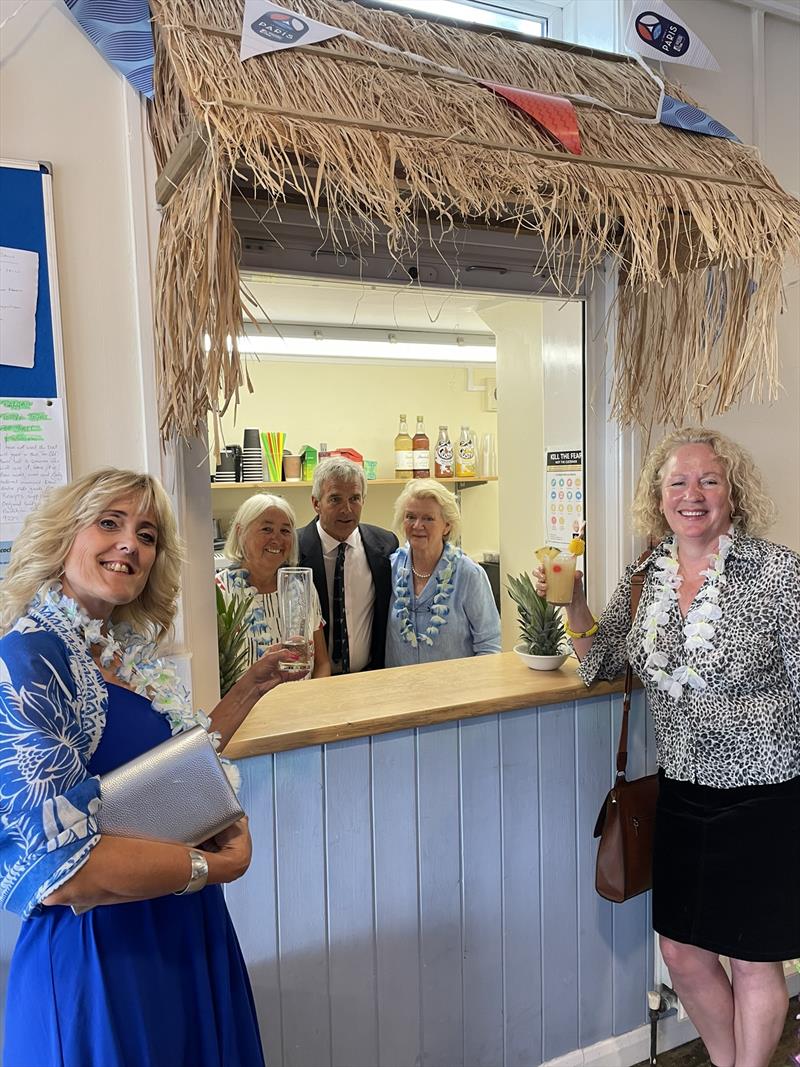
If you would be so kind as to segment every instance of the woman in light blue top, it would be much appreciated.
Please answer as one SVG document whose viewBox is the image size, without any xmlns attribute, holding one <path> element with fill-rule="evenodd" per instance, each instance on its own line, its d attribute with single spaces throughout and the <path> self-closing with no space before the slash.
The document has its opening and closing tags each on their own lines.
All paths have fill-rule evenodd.
<svg viewBox="0 0 800 1067">
<path fill-rule="evenodd" d="M 460 515 L 454 495 L 433 479 L 413 479 L 406 486 L 395 504 L 394 525 L 396 531 L 405 535 L 406 543 L 391 557 L 393 592 L 387 630 L 386 667 L 391 667 L 500 652 L 500 621 L 487 576 L 484 571 L 455 545 L 460 529 Z"/>
</svg>

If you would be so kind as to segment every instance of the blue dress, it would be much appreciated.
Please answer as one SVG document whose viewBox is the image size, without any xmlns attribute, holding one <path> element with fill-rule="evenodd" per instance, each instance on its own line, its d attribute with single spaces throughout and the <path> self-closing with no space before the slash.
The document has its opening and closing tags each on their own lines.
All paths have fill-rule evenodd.
<svg viewBox="0 0 800 1067">
<path fill-rule="evenodd" d="M 169 895 L 145 901 L 97 907 L 77 917 L 69 907 L 44 907 L 23 922 L 9 976 L 3 1067 L 252 1067 L 263 1067 L 264 1062 L 251 991 L 244 962 L 219 885 L 186 897 Z M 145 698 L 119 686 L 109 684 L 107 719 L 101 740 L 88 765 L 90 775 L 103 774 L 169 738 L 168 722 Z"/>
</svg>

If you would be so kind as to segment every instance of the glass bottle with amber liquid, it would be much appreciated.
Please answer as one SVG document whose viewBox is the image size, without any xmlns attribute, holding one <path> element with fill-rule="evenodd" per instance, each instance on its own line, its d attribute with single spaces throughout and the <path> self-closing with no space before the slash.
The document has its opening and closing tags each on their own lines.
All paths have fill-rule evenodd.
<svg viewBox="0 0 800 1067">
<path fill-rule="evenodd" d="M 400 415 L 399 431 L 394 441 L 395 465 L 395 478 L 401 480 L 411 479 L 413 474 L 413 443 L 408 431 L 405 413 Z"/>
<path fill-rule="evenodd" d="M 423 416 L 418 415 L 416 430 L 412 443 L 413 457 L 413 478 L 430 478 L 431 474 L 430 467 L 430 441 L 424 429 Z"/>
</svg>

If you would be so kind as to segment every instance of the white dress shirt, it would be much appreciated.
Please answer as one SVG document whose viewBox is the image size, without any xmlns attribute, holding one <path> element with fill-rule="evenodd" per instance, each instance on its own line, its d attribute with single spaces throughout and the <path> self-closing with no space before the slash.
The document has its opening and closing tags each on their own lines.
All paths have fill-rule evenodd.
<svg viewBox="0 0 800 1067">
<path fill-rule="evenodd" d="M 369 664 L 375 595 L 374 584 L 359 529 L 357 527 L 344 543 L 346 547 L 344 566 L 345 608 L 351 673 L 359 672 Z M 327 583 L 329 605 L 333 605 L 333 589 L 335 565 L 340 542 L 326 533 L 318 519 L 317 528 L 322 547 Z M 327 620 L 326 633 L 330 653 L 334 634 L 332 618 Z M 332 662 L 333 673 L 337 673 L 337 665 Z"/>
</svg>

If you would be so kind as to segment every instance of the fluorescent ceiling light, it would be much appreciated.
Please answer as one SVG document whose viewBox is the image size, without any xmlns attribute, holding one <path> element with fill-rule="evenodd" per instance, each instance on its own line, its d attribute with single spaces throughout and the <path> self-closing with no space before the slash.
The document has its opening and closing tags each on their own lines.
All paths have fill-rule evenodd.
<svg viewBox="0 0 800 1067">
<path fill-rule="evenodd" d="M 248 324 L 246 336 L 238 338 L 239 351 L 246 356 L 282 359 L 367 361 L 382 362 L 386 361 L 490 364 L 496 361 L 495 335 L 488 333 L 459 333 L 431 330 L 414 330 L 320 325 L 276 324 L 264 324 L 261 331 Z"/>
</svg>

